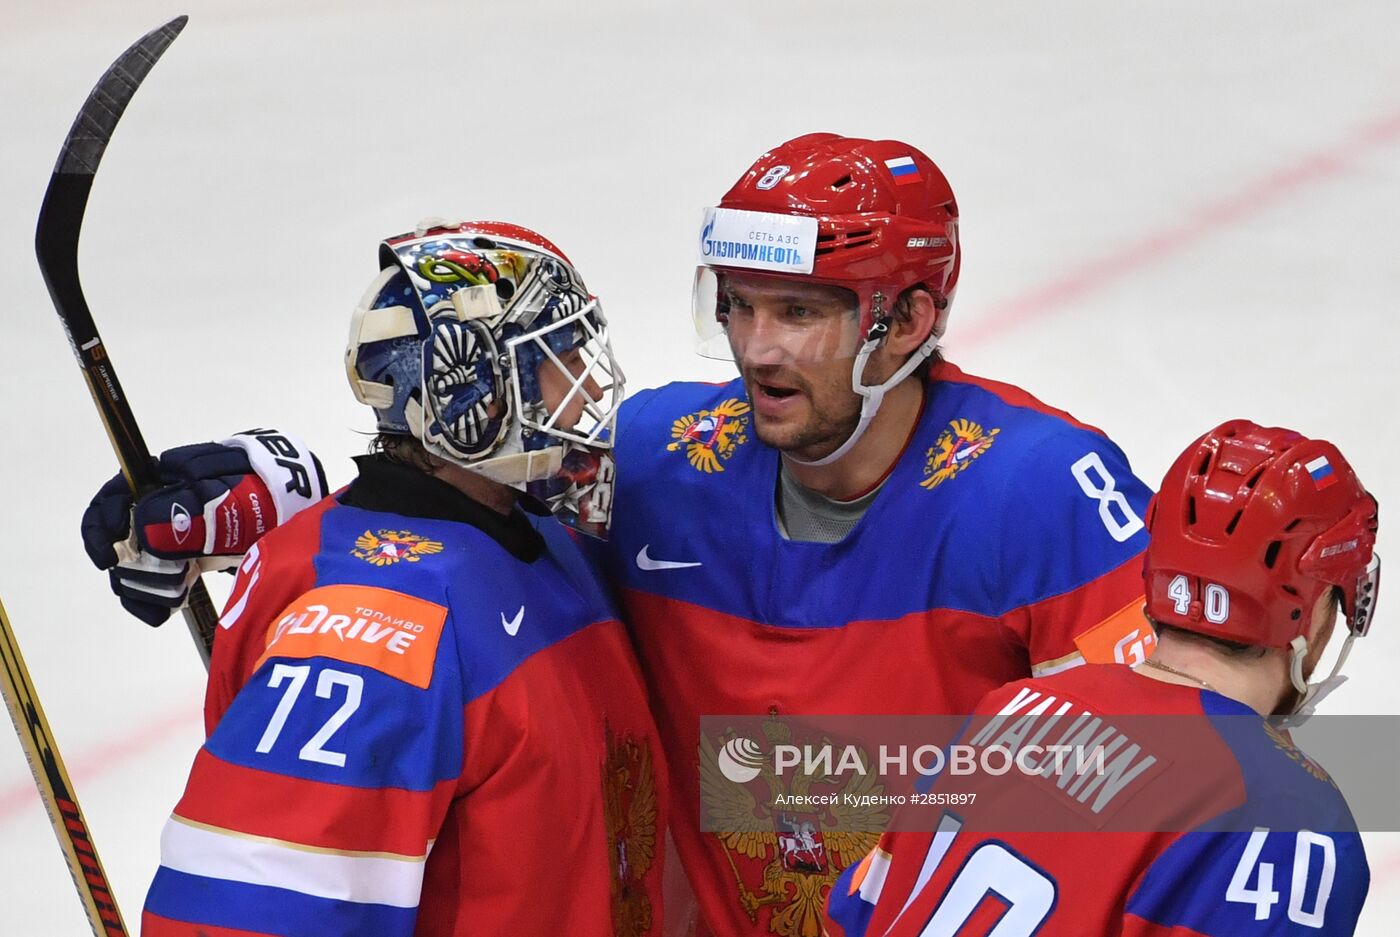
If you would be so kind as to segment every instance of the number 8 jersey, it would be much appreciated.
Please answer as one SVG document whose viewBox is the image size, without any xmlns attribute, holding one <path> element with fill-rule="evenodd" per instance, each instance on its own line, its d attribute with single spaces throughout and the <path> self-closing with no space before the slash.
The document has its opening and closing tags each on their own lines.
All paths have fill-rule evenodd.
<svg viewBox="0 0 1400 937">
<path fill-rule="evenodd" d="M 659 934 L 664 772 L 640 676 L 623 628 L 574 541 L 554 519 L 496 515 L 435 478 L 371 456 L 354 484 L 266 536 L 245 558 L 216 638 L 205 710 L 209 737 L 197 756 L 186 791 L 163 833 L 161 865 L 147 898 L 142 931 L 148 935 L 355 935 L 570 934 L 604 937 Z"/>
<path fill-rule="evenodd" d="M 854 529 L 836 544 L 785 540 L 774 512 L 780 453 L 757 440 L 742 380 L 719 386 L 683 382 L 641 393 L 624 403 L 618 433 L 618 494 L 606 559 L 655 702 L 655 717 L 673 771 L 671 829 L 706 924 L 712 933 L 804 937 L 818 932 L 828 889 L 841 871 L 869 851 L 876 837 L 830 830 L 829 818 L 762 810 L 756 831 L 717 833 L 699 829 L 701 772 L 717 770 L 715 760 L 701 752 L 700 720 L 704 715 L 965 713 L 992 688 L 1029 675 L 1054 673 L 1089 661 L 1140 661 L 1154 639 L 1142 618 L 1141 553 L 1147 541 L 1142 518 L 1150 493 L 1109 438 L 1013 386 L 972 377 L 943 361 L 929 377 L 921 413 L 899 458 Z M 800 849 L 783 824 L 803 825 Z"/>
</svg>

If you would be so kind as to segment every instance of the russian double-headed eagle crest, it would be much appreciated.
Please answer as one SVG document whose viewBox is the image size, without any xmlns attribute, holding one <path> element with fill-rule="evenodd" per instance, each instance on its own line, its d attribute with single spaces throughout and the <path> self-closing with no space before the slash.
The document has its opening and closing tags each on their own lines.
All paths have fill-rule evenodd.
<svg viewBox="0 0 1400 937">
<path fill-rule="evenodd" d="M 381 530 L 376 533 L 366 531 L 356 539 L 351 554 L 380 568 L 401 561 L 416 563 L 425 556 L 440 553 L 444 548 L 442 543 L 405 531 Z"/>
<path fill-rule="evenodd" d="M 653 910 L 644 879 L 654 863 L 657 846 L 657 793 L 649 745 L 630 736 L 618 737 L 605 725 L 606 758 L 602 774 L 605 818 L 610 864 L 610 898 L 614 937 L 638 937 L 650 931 L 653 921 Z"/>
<path fill-rule="evenodd" d="M 1299 749 L 1286 732 L 1265 721 L 1263 725 L 1266 733 L 1277 748 L 1306 771 L 1313 778 L 1337 788 L 1337 784 L 1323 767 Z"/>
<path fill-rule="evenodd" d="M 966 469 L 992 446 L 1001 429 L 994 428 L 987 432 L 979 423 L 964 419 L 954 419 L 940 435 L 933 446 L 928 451 L 924 472 L 925 478 L 919 483 L 923 487 L 930 490 L 955 477 Z"/>
<path fill-rule="evenodd" d="M 890 817 L 884 807 L 846 802 L 844 796 L 820 808 L 791 807 L 777 803 L 779 796 L 824 793 L 850 794 L 855 802 L 863 795 L 881 795 L 883 788 L 872 771 L 849 778 L 796 771 L 779 776 L 768 759 L 752 783 L 735 783 L 721 772 L 717 741 L 702 733 L 700 748 L 702 806 L 706 829 L 725 831 L 715 833 L 735 879 L 740 907 L 756 925 L 765 907 L 771 909 L 767 931 L 779 937 L 822 937 L 825 902 L 831 886 L 848 866 L 861 860 L 874 848 Z M 791 728 L 777 719 L 763 728 L 770 744 L 790 744 Z M 755 796 L 759 790 L 766 790 L 766 797 Z"/>
<path fill-rule="evenodd" d="M 674 441 L 667 446 L 667 451 L 684 450 L 690 463 L 694 468 L 707 474 L 724 471 L 721 463 L 731 458 L 738 446 L 747 441 L 750 404 L 737 398 L 730 398 L 711 410 L 703 410 L 682 417 L 672 422 L 671 433 Z"/>
</svg>

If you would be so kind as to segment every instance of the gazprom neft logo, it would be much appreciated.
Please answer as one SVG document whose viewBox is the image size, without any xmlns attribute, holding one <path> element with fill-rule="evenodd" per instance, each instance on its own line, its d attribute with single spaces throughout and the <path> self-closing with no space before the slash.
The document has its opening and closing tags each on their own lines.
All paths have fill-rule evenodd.
<svg viewBox="0 0 1400 937">
<path fill-rule="evenodd" d="M 718 208 L 707 208 L 705 214 L 699 241 L 699 263 L 706 265 L 714 264 L 791 273 L 812 273 L 818 224 L 816 218 Z"/>
</svg>

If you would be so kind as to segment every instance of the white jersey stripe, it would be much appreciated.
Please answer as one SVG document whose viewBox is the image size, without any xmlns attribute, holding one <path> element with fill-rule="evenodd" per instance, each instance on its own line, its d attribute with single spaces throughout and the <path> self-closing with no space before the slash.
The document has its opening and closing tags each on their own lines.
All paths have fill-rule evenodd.
<svg viewBox="0 0 1400 937">
<path fill-rule="evenodd" d="M 890 867 L 891 857 L 889 853 L 877 848 L 872 853 L 865 877 L 858 890 L 859 896 L 865 901 L 873 905 L 877 903 L 883 889 L 884 883 Z"/>
<path fill-rule="evenodd" d="M 172 815 L 161 836 L 161 865 L 173 870 L 211 878 L 292 890 L 321 898 L 405 908 L 417 907 L 422 886 L 425 858 L 391 858 L 367 855 L 343 855 L 305 850 L 267 838 L 250 836 L 203 826 L 193 826 Z"/>
</svg>

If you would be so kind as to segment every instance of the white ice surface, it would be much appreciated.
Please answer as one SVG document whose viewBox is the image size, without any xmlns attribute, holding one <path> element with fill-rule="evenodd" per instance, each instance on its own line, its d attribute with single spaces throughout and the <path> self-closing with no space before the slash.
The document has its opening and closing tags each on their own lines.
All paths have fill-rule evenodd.
<svg viewBox="0 0 1400 937">
<path fill-rule="evenodd" d="M 761 150 L 810 129 L 904 138 L 935 156 L 958 192 L 966 257 L 947 352 L 968 370 L 1016 383 L 1110 432 L 1152 481 L 1191 437 L 1227 416 L 1289 425 L 1337 440 L 1384 504 L 1400 504 L 1396 296 L 1400 294 L 1400 6 L 1370 2 L 1177 3 L 775 2 L 650 3 L 286 2 L 7 0 L 0 7 L 0 441 L 0 589 L 131 927 L 157 860 L 157 838 L 201 736 L 201 670 L 180 624 L 152 631 L 123 615 L 82 555 L 76 524 L 88 497 L 115 465 L 32 258 L 33 223 L 60 143 L 88 90 L 114 56 L 145 30 L 182 11 L 192 22 L 134 100 L 102 164 L 84 227 L 81 260 L 86 293 L 149 442 L 155 449 L 268 423 L 297 429 L 319 447 L 334 482 L 344 481 L 370 421 L 346 391 L 339 358 L 349 310 L 374 273 L 376 241 L 429 213 L 505 218 L 540 228 L 570 253 L 615 322 L 617 348 L 636 388 L 676 378 L 724 378 L 728 367 L 691 356 L 688 312 L 696 220 Z M 0 932 L 9 935 L 81 934 L 85 925 L 14 739 L 0 730 Z M 1400 629 L 1384 609 L 1331 711 L 1400 713 Z M 1393 935 L 1400 920 L 1400 836 L 1370 836 L 1373 890 L 1360 934 Z"/>
</svg>

